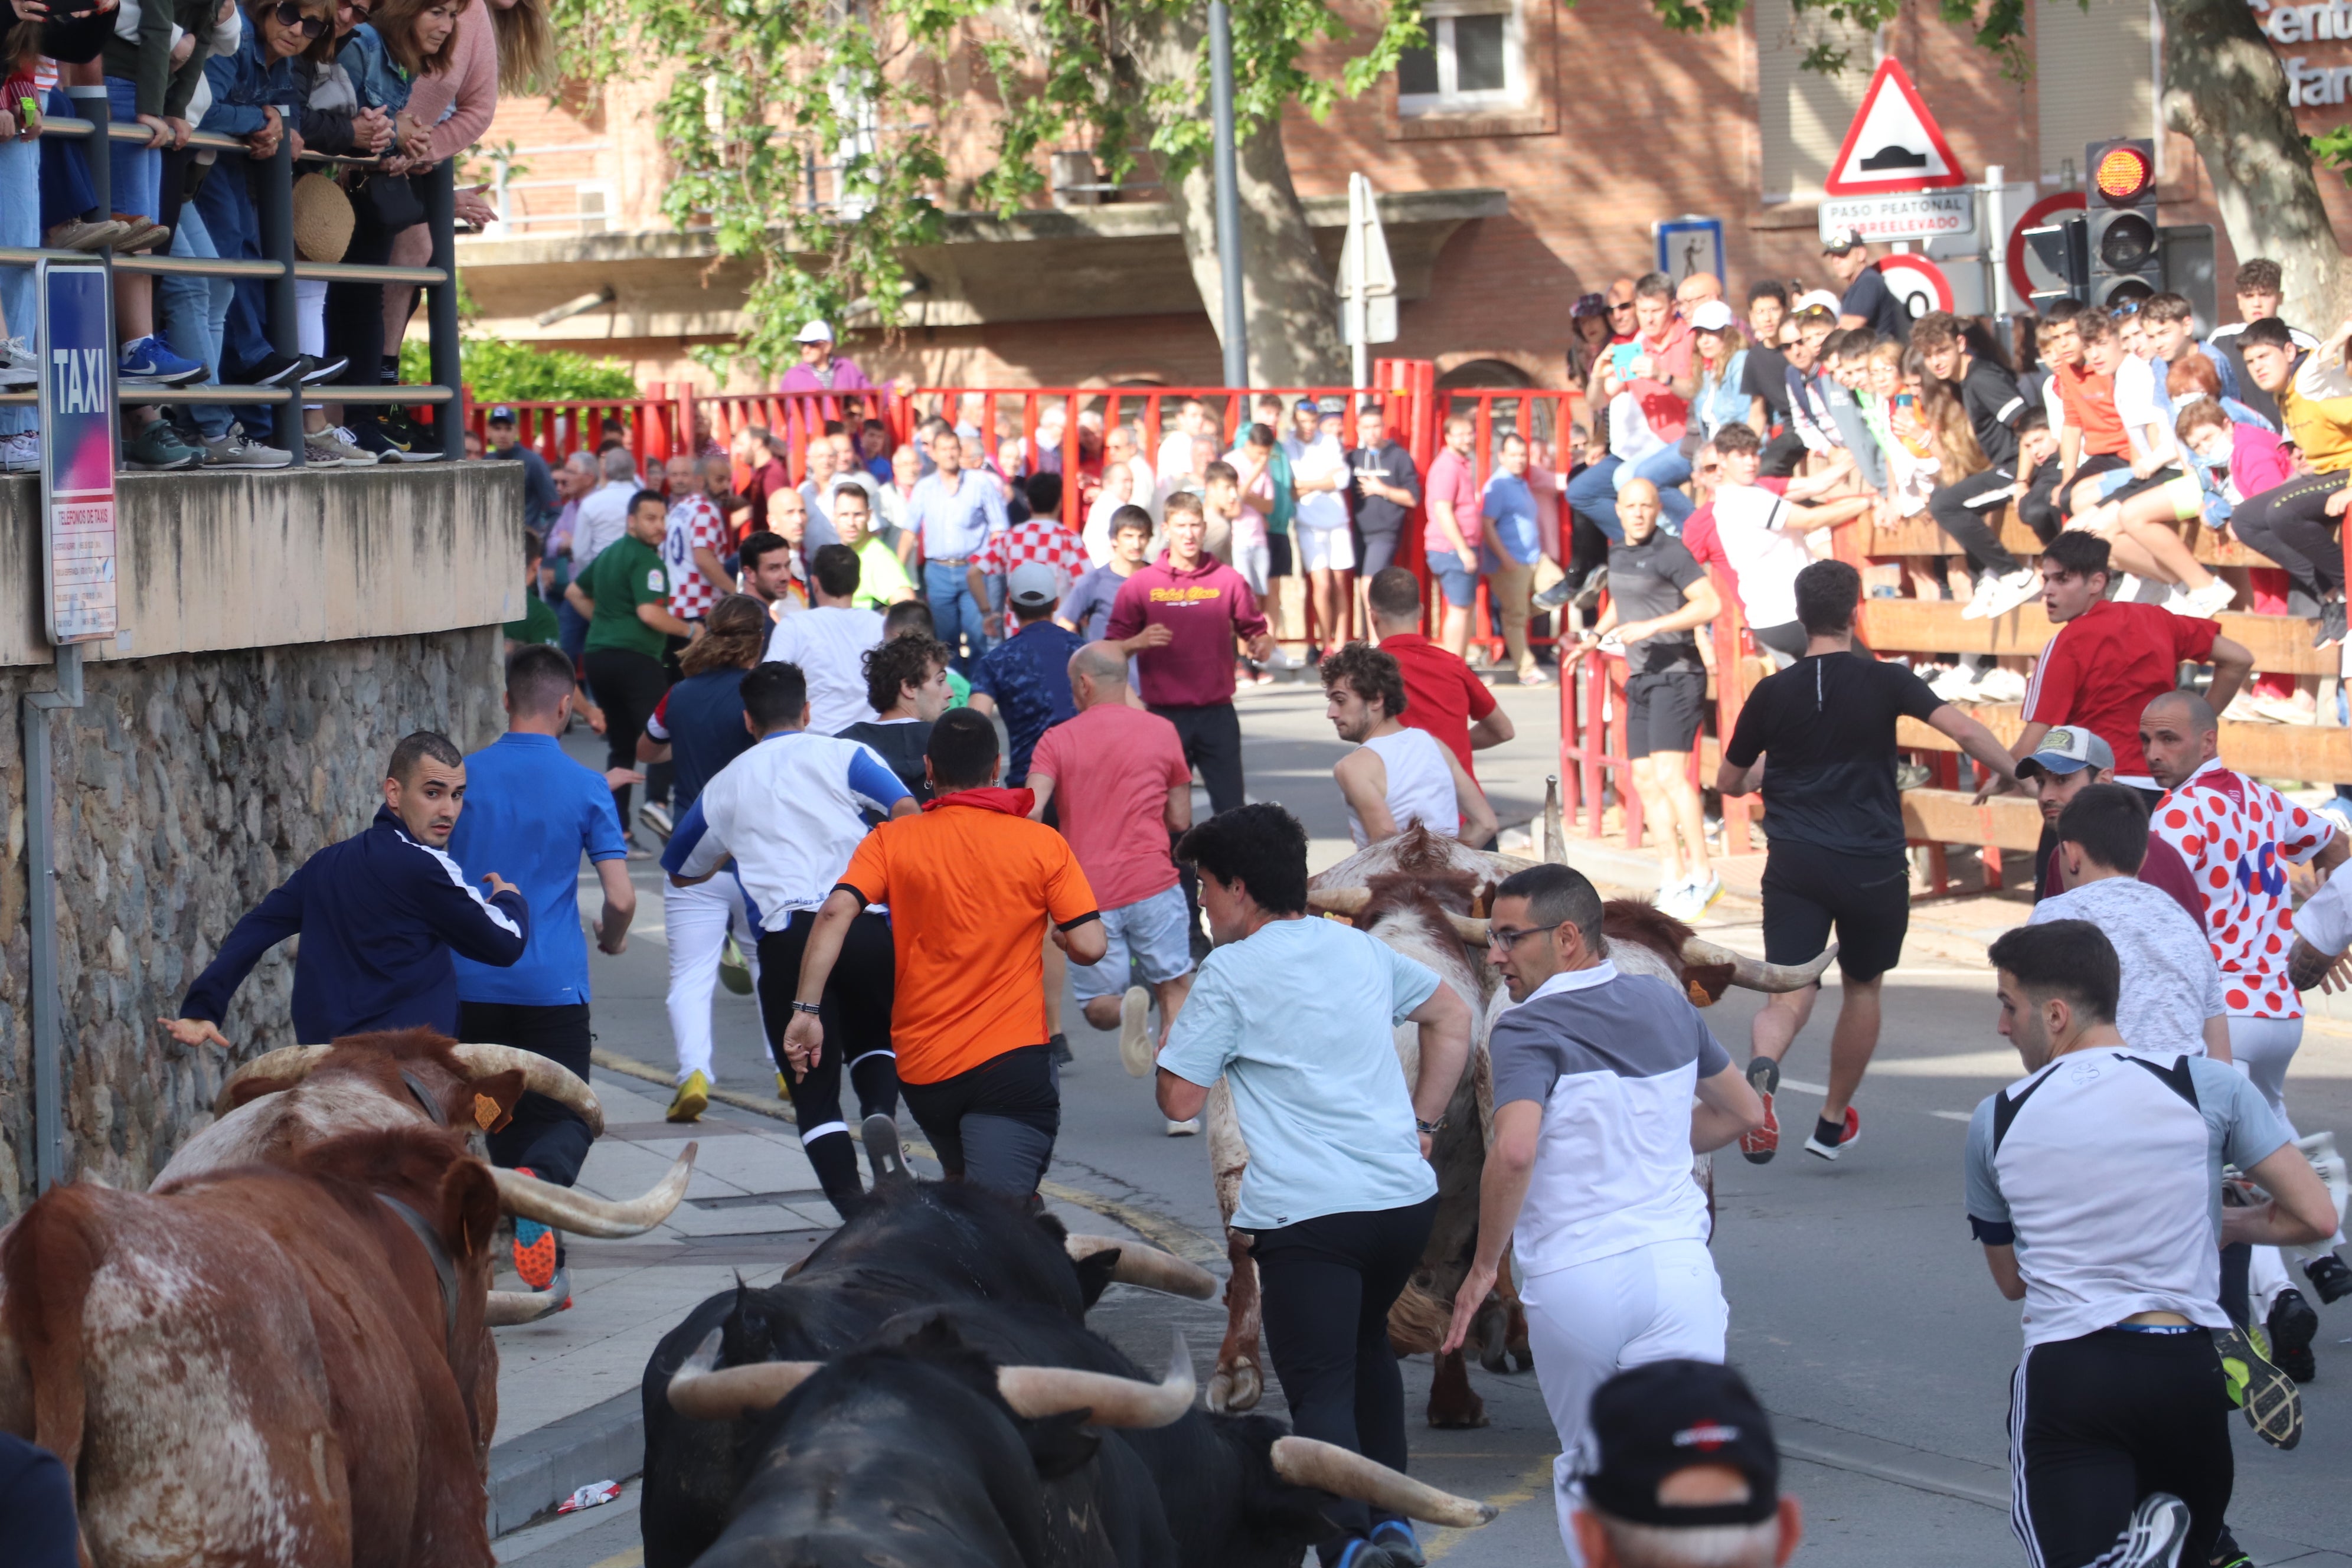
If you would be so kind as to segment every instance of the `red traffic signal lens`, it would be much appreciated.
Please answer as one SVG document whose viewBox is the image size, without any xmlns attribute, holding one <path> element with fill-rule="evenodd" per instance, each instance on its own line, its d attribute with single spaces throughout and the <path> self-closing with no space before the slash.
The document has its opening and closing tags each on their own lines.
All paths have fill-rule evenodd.
<svg viewBox="0 0 2352 1568">
<path fill-rule="evenodd" d="M 2127 144 L 2114 146 L 2102 156 L 2095 173 L 2094 182 L 2102 198 L 2110 203 L 2119 205 L 2137 199 L 2152 182 L 2153 173 L 2151 162 L 2141 151 Z"/>
</svg>

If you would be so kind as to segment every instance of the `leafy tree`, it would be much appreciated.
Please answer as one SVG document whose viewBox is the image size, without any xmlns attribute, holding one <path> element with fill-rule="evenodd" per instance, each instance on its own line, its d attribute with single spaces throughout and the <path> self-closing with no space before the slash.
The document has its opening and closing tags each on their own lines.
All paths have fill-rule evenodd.
<svg viewBox="0 0 2352 1568">
<path fill-rule="evenodd" d="M 639 396 L 636 376 L 629 368 L 611 360 L 597 360 L 573 352 L 548 349 L 471 335 L 461 343 L 463 375 L 476 403 L 632 398 Z M 412 338 L 403 343 L 401 378 L 408 385 L 431 383 L 428 345 L 422 338 Z"/>
</svg>

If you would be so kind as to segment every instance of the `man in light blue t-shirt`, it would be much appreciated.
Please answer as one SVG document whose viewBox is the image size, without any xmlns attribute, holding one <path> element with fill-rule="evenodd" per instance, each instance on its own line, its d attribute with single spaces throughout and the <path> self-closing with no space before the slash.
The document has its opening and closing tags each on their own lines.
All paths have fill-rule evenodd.
<svg viewBox="0 0 2352 1568">
<path fill-rule="evenodd" d="M 1425 1155 L 1468 1061 L 1472 1014 L 1464 999 L 1434 972 L 1369 935 L 1307 913 L 1306 833 L 1280 805 L 1255 803 L 1219 815 L 1186 834 L 1177 856 L 1196 870 L 1216 948 L 1203 963 L 1159 1058 L 1158 1103 L 1171 1121 L 1197 1116 L 1220 1076 L 1227 1081 L 1250 1157 L 1231 1224 L 1253 1240 L 1268 1349 L 1298 1434 L 1339 1445 L 1402 1471 L 1407 1459 L 1402 1384 L 1387 1331 L 1388 1312 L 1420 1261 L 1433 1221 L 1437 1184 Z M 1325 1510 L 1339 1531 L 1317 1548 L 1325 1567 L 1391 1568 L 1416 1560 L 1410 1524 L 1393 1513 L 1347 1501 Z M 1419 1079 L 1408 1089 L 1394 1044 L 1396 1025 L 1419 1025 Z"/>
<path fill-rule="evenodd" d="M 1530 458 L 1528 445 L 1522 437 L 1512 433 L 1502 439 L 1496 469 L 1487 481 L 1481 499 L 1483 534 L 1479 569 L 1487 576 L 1490 594 L 1500 616 L 1507 655 L 1523 684 L 1541 679 L 1528 637 L 1535 570 L 1542 551 L 1535 499 L 1525 477 Z"/>
</svg>

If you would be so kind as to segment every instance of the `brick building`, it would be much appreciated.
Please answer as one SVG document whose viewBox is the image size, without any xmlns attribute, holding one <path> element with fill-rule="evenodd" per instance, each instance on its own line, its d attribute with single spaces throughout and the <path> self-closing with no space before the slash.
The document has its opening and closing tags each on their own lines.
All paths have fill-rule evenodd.
<svg viewBox="0 0 2352 1568">
<path fill-rule="evenodd" d="M 2031 0 L 2032 79 L 2021 82 L 1920 0 L 1875 37 L 1790 12 L 1787 0 L 1755 0 L 1736 28 L 1695 37 L 1668 33 L 1643 0 L 1425 0 L 1433 47 L 1320 124 L 1296 113 L 1285 129 L 1291 171 L 1327 256 L 1336 259 L 1349 173 L 1362 170 L 1381 193 L 1402 299 L 1397 354 L 1433 359 L 1453 384 L 1559 384 L 1574 297 L 1654 264 L 1654 222 L 1690 214 L 1719 218 L 1734 290 L 1760 275 L 1825 282 L 1816 230 L 1821 183 L 1881 52 L 1901 58 L 1972 178 L 1996 163 L 2044 195 L 2077 183 L 2084 142 L 2101 136 L 2157 134 L 2165 224 L 2210 226 L 2225 312 L 2231 255 L 2203 165 L 2186 139 L 2156 132 L 2162 25 L 2149 0 Z M 738 330 L 743 276 L 711 264 L 706 241 L 672 229 L 658 209 L 665 172 L 646 84 L 616 84 L 594 109 L 533 99 L 503 102 L 483 146 L 515 149 L 500 231 L 459 242 L 459 261 L 486 332 L 616 357 L 648 379 L 703 379 L 685 353 Z M 1167 207 L 1149 190 L 1065 193 L 1063 204 L 1013 216 L 956 215 L 950 241 L 913 259 L 927 283 L 900 334 L 848 333 L 848 348 L 872 374 L 929 384 L 1068 384 L 1213 383 L 1220 357 Z M 2267 7 L 2254 6 L 2287 68 L 2306 132 L 2342 121 L 2352 69 L 2352 2 Z M 967 158 L 983 154 L 989 102 L 969 52 L 950 75 L 966 107 L 952 144 Z M 1826 41 L 1847 48 L 1852 68 L 1830 78 L 1797 68 L 1809 48 Z M 2339 224 L 2352 221 L 2352 194 L 2323 174 Z M 1090 184 L 1078 158 L 1056 166 L 1058 184 Z M 1370 16 L 1361 0 L 1339 0 L 1342 14 Z"/>
</svg>

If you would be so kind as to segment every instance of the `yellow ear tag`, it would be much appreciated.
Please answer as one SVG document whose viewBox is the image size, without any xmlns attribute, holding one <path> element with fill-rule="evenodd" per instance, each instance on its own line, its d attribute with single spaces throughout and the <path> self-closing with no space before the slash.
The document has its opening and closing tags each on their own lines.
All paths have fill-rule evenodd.
<svg viewBox="0 0 2352 1568">
<path fill-rule="evenodd" d="M 479 1128 L 486 1131 L 490 1130 L 500 1119 L 501 1113 L 497 1102 L 486 1096 L 477 1094 L 474 1100 L 474 1117 Z"/>
</svg>

